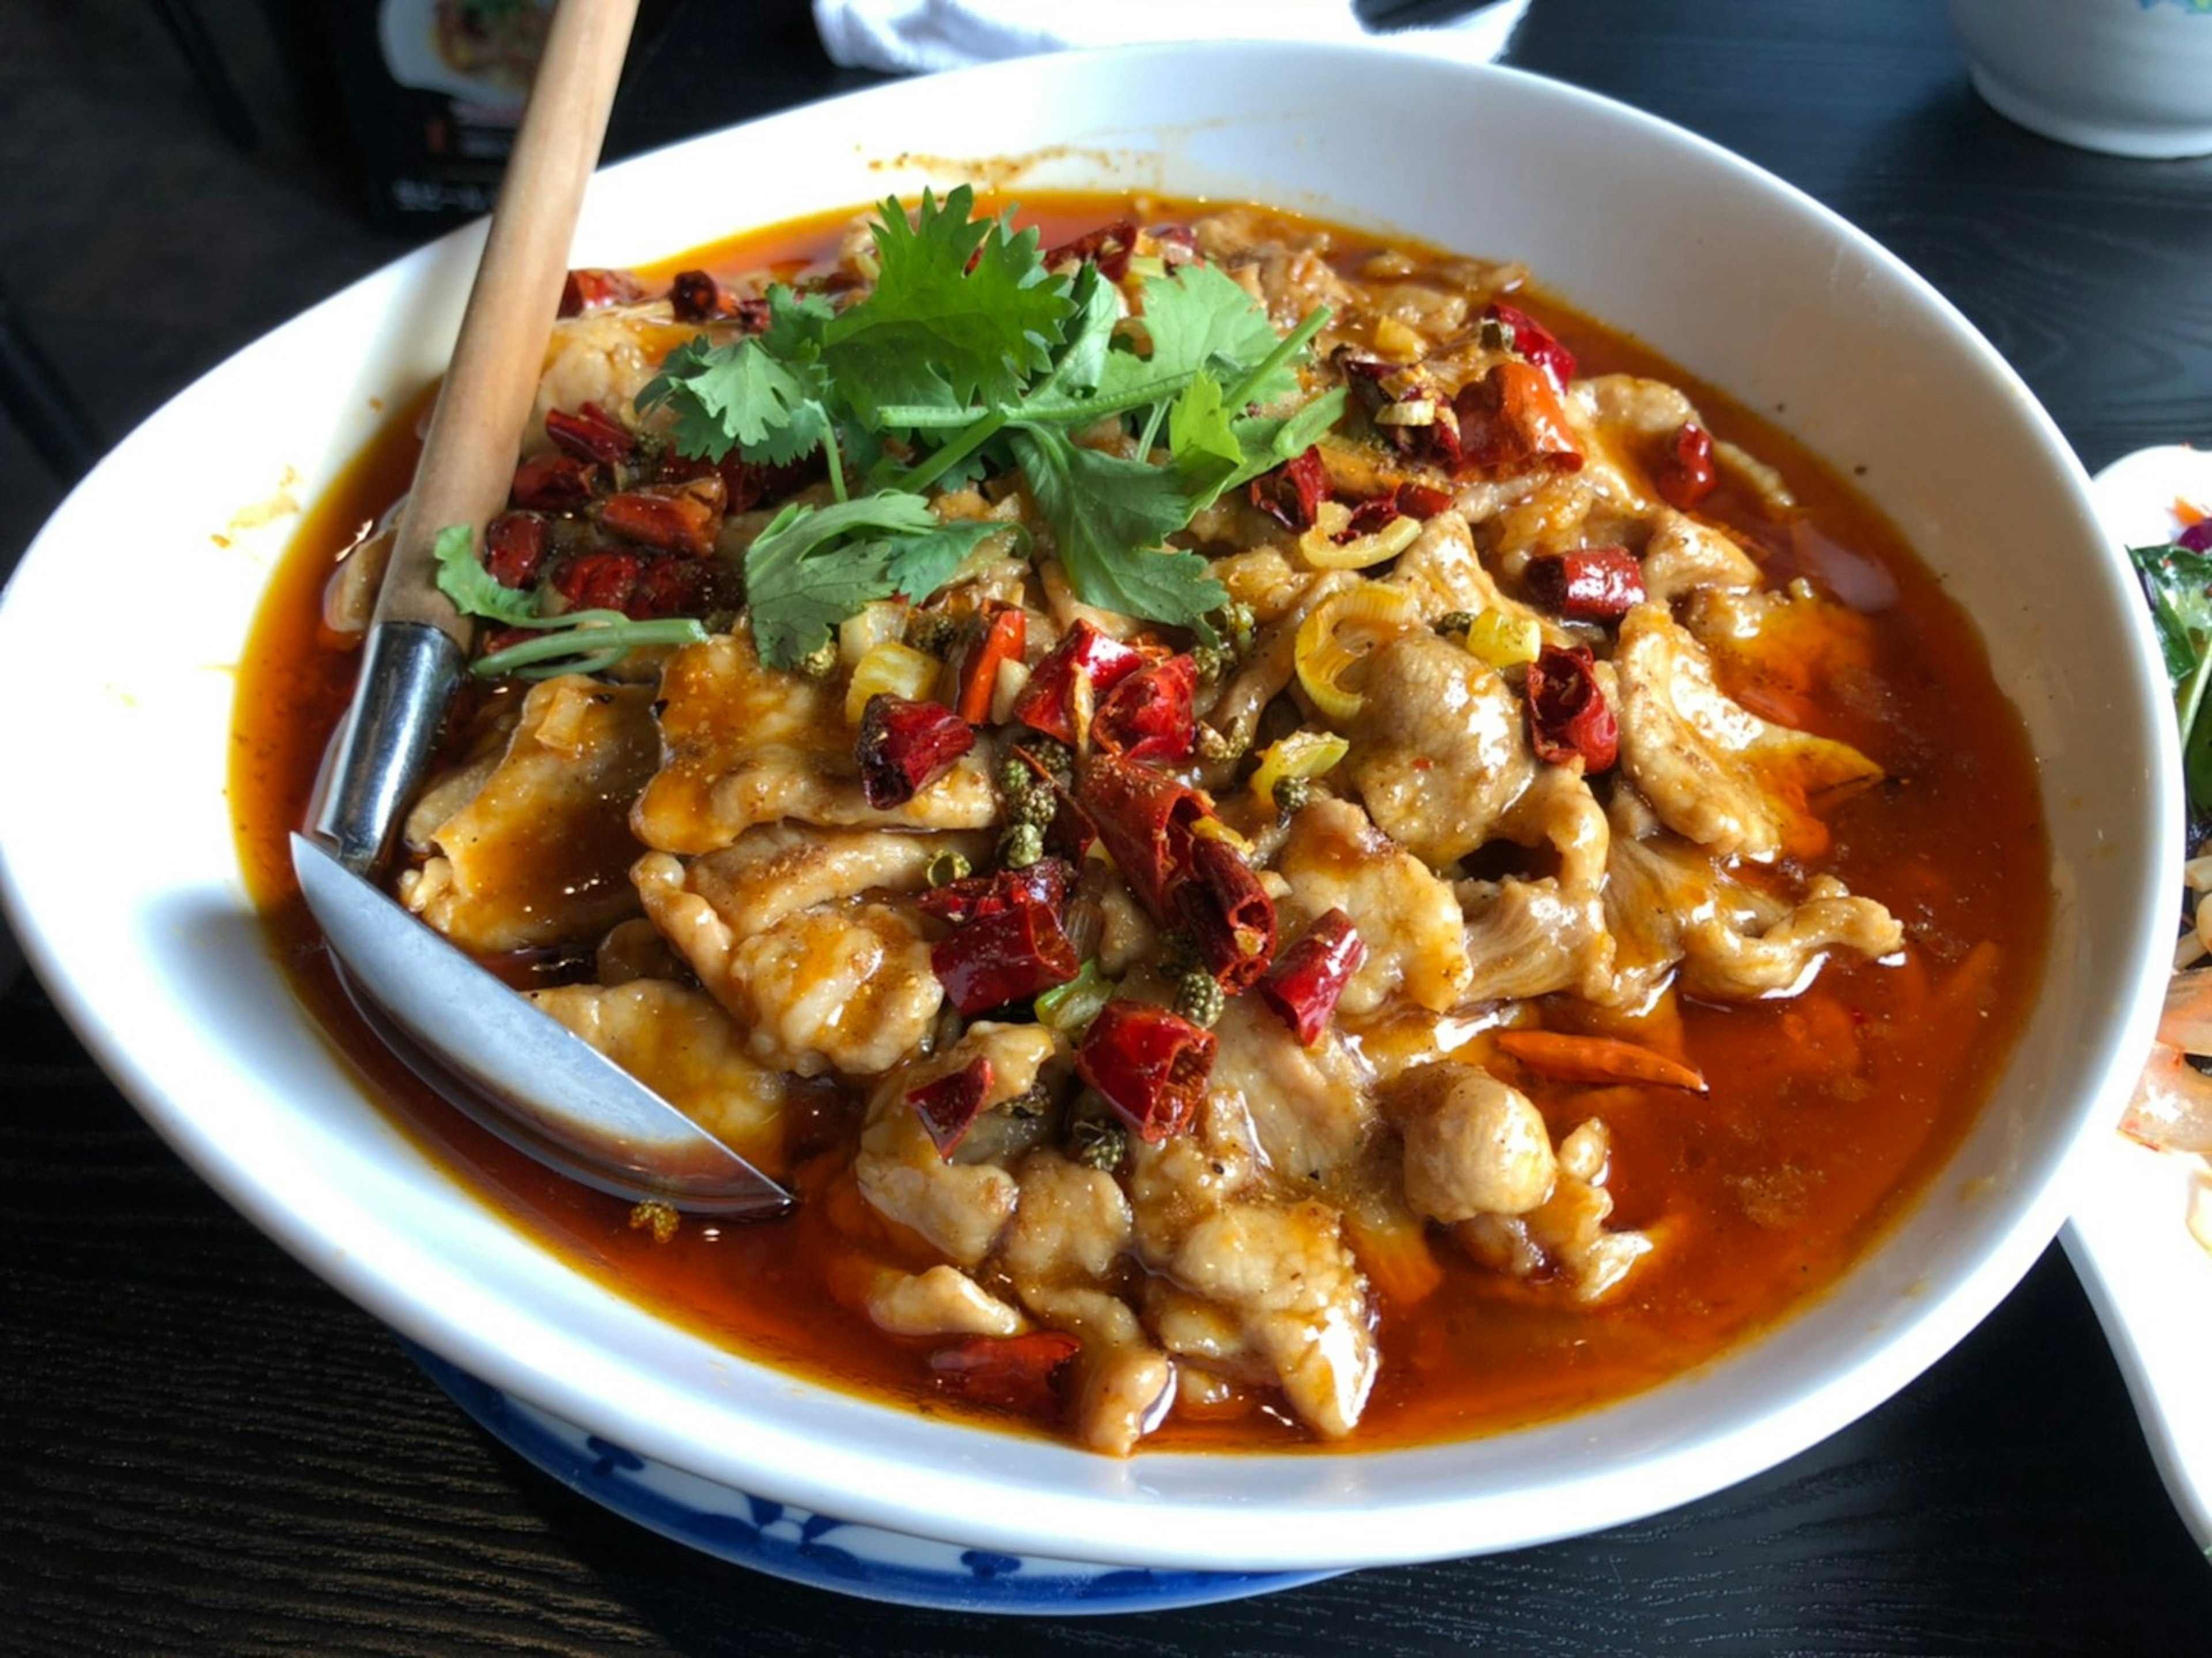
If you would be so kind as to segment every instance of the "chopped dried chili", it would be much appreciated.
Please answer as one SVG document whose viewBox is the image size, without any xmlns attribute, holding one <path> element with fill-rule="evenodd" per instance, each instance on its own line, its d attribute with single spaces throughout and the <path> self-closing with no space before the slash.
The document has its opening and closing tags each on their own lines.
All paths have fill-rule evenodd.
<svg viewBox="0 0 2212 1658">
<path fill-rule="evenodd" d="M 906 1098 L 943 1157 L 949 1157 L 967 1134 L 984 1108 L 994 1080 L 994 1066 L 988 1056 L 978 1054 L 960 1069 L 907 1092 Z"/>
<path fill-rule="evenodd" d="M 1529 592 L 1538 603 L 1569 621 L 1613 623 L 1647 597 L 1640 562 L 1623 547 L 1604 546 L 1536 555 L 1528 561 L 1523 578 Z"/>
<path fill-rule="evenodd" d="M 931 1353 L 929 1367 L 939 1382 L 951 1391 L 975 1400 L 1034 1416 L 1045 1415 L 1057 1407 L 1056 1380 L 1066 1365 L 1081 1349 L 1076 1338 L 1059 1332 L 1038 1331 L 1008 1338 L 970 1337 Z"/>
<path fill-rule="evenodd" d="M 531 456 L 518 464 L 511 487 L 512 505 L 525 509 L 553 513 L 573 512 L 586 505 L 593 494 L 600 470 L 594 463 L 569 453 L 557 452 Z"/>
<path fill-rule="evenodd" d="M 1486 308 L 1485 315 L 1510 329 L 1513 336 L 1512 350 L 1526 361 L 1552 374 L 1562 387 L 1573 378 L 1577 362 L 1573 354 L 1544 327 L 1522 310 L 1504 301 L 1494 301 Z"/>
<path fill-rule="evenodd" d="M 1190 754 L 1196 733 L 1193 701 L 1199 674 L 1194 659 L 1184 653 L 1152 663 L 1119 679 L 1097 702 L 1091 725 L 1091 739 L 1097 747 L 1130 760 L 1173 763 Z"/>
<path fill-rule="evenodd" d="M 1493 475 L 1512 475 L 1541 466 L 1560 472 L 1577 471 L 1583 464 L 1554 386 L 1546 374 L 1526 361 L 1509 361 L 1493 364 L 1483 378 L 1463 387 L 1454 404 L 1464 467 Z"/>
<path fill-rule="evenodd" d="M 1109 1000 L 1094 1018 L 1076 1053 L 1076 1070 L 1129 1127 L 1149 1144 L 1158 1144 L 1188 1127 L 1202 1098 L 1217 1048 L 1215 1035 L 1166 1008 L 1119 999 Z"/>
<path fill-rule="evenodd" d="M 713 552 L 725 514 L 726 492 L 720 475 L 711 472 L 678 483 L 651 484 L 611 495 L 600 505 L 599 523 L 604 529 L 627 540 L 670 553 L 701 558 Z"/>
<path fill-rule="evenodd" d="M 1562 765 L 1579 757 L 1589 773 L 1599 773 L 1611 768 L 1618 756 L 1618 725 L 1595 676 L 1595 659 L 1589 648 L 1547 646 L 1528 669 L 1525 689 L 1532 744 L 1540 759 Z"/>
<path fill-rule="evenodd" d="M 913 701 L 881 691 L 869 698 L 863 713 L 855 750 L 865 797 L 871 806 L 881 810 L 902 805 L 949 769 L 975 745 L 974 731 L 953 712 L 938 704 Z"/>
<path fill-rule="evenodd" d="M 1316 919 L 1302 937 L 1284 953 L 1260 984 L 1260 993 L 1288 1024 L 1302 1045 L 1311 1046 L 1328 1026 L 1344 989 L 1365 961 L 1369 951 L 1347 913 L 1334 908 Z"/>
<path fill-rule="evenodd" d="M 1097 701 L 1122 678 L 1141 668 L 1147 659 L 1144 653 L 1107 635 L 1085 619 L 1079 619 L 1060 642 L 1038 663 L 1012 712 L 1016 720 L 1065 744 L 1076 744 Z M 1079 708 L 1079 695 L 1089 700 Z"/>
<path fill-rule="evenodd" d="M 612 466 L 629 460 L 636 447 L 636 436 L 594 403 L 587 402 L 574 411 L 554 409 L 547 410 L 544 422 L 548 438 L 561 450 L 579 459 Z"/>
<path fill-rule="evenodd" d="M 1287 529 L 1301 532 L 1315 525 L 1319 505 L 1331 498 L 1331 482 L 1318 446 L 1311 446 L 1273 470 L 1253 479 L 1248 487 L 1248 497 L 1253 505 Z"/>
<path fill-rule="evenodd" d="M 1711 435 L 1695 422 L 1686 422 L 1679 429 L 1656 472 L 1654 483 L 1663 500 L 1680 511 L 1691 511 L 1711 492 L 1718 482 Z"/>
</svg>

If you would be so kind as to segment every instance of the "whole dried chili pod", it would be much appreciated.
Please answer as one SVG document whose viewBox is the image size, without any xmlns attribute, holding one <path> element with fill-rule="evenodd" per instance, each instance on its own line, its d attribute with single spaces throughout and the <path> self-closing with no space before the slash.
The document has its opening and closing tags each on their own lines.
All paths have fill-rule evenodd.
<svg viewBox="0 0 2212 1658">
<path fill-rule="evenodd" d="M 975 746 L 974 731 L 952 711 L 939 704 L 911 701 L 885 691 L 870 697 L 864 708 L 855 750 L 865 797 L 870 806 L 881 810 L 902 805 L 943 774 Z"/>
<path fill-rule="evenodd" d="M 1122 678 L 1141 668 L 1147 659 L 1143 653 L 1103 633 L 1086 619 L 1079 619 L 1054 647 L 1038 663 L 1013 710 L 1014 720 L 1071 746 L 1079 741 L 1079 726 L 1087 723 L 1087 711 L 1077 708 L 1078 683 L 1087 683 L 1091 707 Z"/>
<path fill-rule="evenodd" d="M 1368 950 L 1347 913 L 1334 908 L 1316 919 L 1300 938 L 1281 955 L 1258 987 L 1262 997 L 1283 1017 L 1302 1045 L 1311 1046 L 1328 1025 L 1343 990 L 1367 959 Z"/>
<path fill-rule="evenodd" d="M 994 1080 L 994 1066 L 988 1056 L 978 1054 L 960 1069 L 907 1092 L 906 1098 L 943 1157 L 949 1157 L 966 1135 L 983 1109 Z"/>
<path fill-rule="evenodd" d="M 1195 741 L 1195 719 L 1193 704 L 1199 673 L 1194 659 L 1185 653 L 1148 665 L 1119 679 L 1096 704 L 1091 731 L 1093 744 L 1128 759 L 1170 764 L 1187 757 Z"/>
<path fill-rule="evenodd" d="M 1023 902 L 975 917 L 958 926 L 931 948 L 932 969 L 949 999 L 965 1017 L 1023 1000 L 1075 979 L 1082 967 L 1054 908 L 1041 902 Z"/>
<path fill-rule="evenodd" d="M 1165 1008 L 1121 999 L 1109 1000 L 1094 1018 L 1076 1053 L 1076 1070 L 1133 1132 L 1150 1144 L 1158 1144 L 1189 1126 L 1202 1099 L 1217 1047 L 1213 1034 Z"/>
<path fill-rule="evenodd" d="M 1174 902 L 1182 921 L 1196 944 L 1201 961 L 1225 993 L 1238 994 L 1259 979 L 1273 958 L 1278 923 L 1273 903 L 1246 859 L 1224 841 L 1201 837 L 1193 842 L 1188 875 L 1174 887 Z"/>
<path fill-rule="evenodd" d="M 1543 466 L 1563 473 L 1581 470 L 1583 459 L 1569 428 L 1556 388 L 1545 372 L 1525 361 L 1507 361 L 1493 364 L 1482 379 L 1463 386 L 1454 404 L 1464 467 L 1492 475 L 1509 476 Z"/>
<path fill-rule="evenodd" d="M 526 511 L 507 511 L 496 515 L 486 525 L 484 563 L 495 580 L 509 587 L 524 590 L 533 584 L 550 546 L 549 522 L 543 515 Z"/>
<path fill-rule="evenodd" d="M 1485 315 L 1512 331 L 1514 352 L 1526 361 L 1552 374 L 1562 387 L 1573 377 L 1577 364 L 1574 355 L 1542 325 L 1517 307 L 1504 301 L 1493 301 L 1486 308 Z"/>
<path fill-rule="evenodd" d="M 1595 659 L 1589 648 L 1547 646 L 1528 668 L 1525 688 L 1532 746 L 1540 760 L 1564 764 L 1579 757 L 1589 774 L 1608 769 L 1618 757 L 1618 724 L 1595 677 Z"/>
<path fill-rule="evenodd" d="M 1172 890 L 1190 871 L 1194 824 L 1211 815 L 1211 803 L 1204 794 L 1166 773 L 1105 753 L 1097 753 L 1083 768 L 1076 791 L 1076 802 L 1133 893 L 1154 918 L 1172 924 L 1178 919 L 1172 907 Z"/>
<path fill-rule="evenodd" d="M 1613 623 L 1647 598 L 1640 561 L 1621 546 L 1603 546 L 1535 555 L 1528 562 L 1523 581 L 1535 601 L 1569 621 Z"/>
<path fill-rule="evenodd" d="M 1253 505 L 1287 529 L 1301 532 L 1314 526 L 1319 506 L 1332 497 L 1331 482 L 1318 446 L 1311 446 L 1270 471 L 1253 479 L 1248 486 L 1248 497 Z"/>
<path fill-rule="evenodd" d="M 726 492 L 720 475 L 710 472 L 678 483 L 650 484 L 611 495 L 600 504 L 599 520 L 602 528 L 629 541 L 673 554 L 698 559 L 712 553 L 725 515 Z"/>
<path fill-rule="evenodd" d="M 1679 510 L 1688 512 L 1702 502 L 1717 483 L 1711 436 L 1695 422 L 1686 422 L 1678 430 L 1653 480 L 1661 497 Z"/>
<path fill-rule="evenodd" d="M 644 568 L 645 559 L 636 553 L 608 550 L 586 553 L 563 561 L 552 574 L 551 584 L 571 610 L 606 610 L 629 615 L 635 589 Z"/>
<path fill-rule="evenodd" d="M 572 454 L 556 452 L 527 457 L 517 465 L 511 487 L 512 505 L 523 509 L 556 513 L 577 511 L 591 501 L 600 471 L 596 464 Z"/>
<path fill-rule="evenodd" d="M 580 268 L 569 270 L 566 275 L 557 313 L 560 318 L 571 318 L 583 312 L 611 305 L 631 303 L 643 297 L 644 288 L 634 275 L 627 270 L 601 268 Z"/>
<path fill-rule="evenodd" d="M 1136 247 L 1138 231 L 1133 221 L 1124 220 L 1102 226 L 1047 252 L 1042 261 L 1045 270 L 1056 271 L 1086 262 L 1096 264 L 1103 278 L 1119 284 L 1127 275 L 1129 260 Z"/>
<path fill-rule="evenodd" d="M 594 403 L 586 402 L 577 410 L 548 410 L 544 422 L 549 439 L 560 449 L 581 459 L 612 466 L 629 459 L 636 448 L 636 436 Z"/>
</svg>

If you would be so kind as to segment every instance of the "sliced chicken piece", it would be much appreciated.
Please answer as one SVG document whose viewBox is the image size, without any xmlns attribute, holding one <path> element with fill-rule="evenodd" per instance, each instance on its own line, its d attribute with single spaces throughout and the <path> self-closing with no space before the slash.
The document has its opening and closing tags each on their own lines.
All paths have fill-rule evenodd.
<svg viewBox="0 0 2212 1658">
<path fill-rule="evenodd" d="M 1721 530 L 1671 509 L 1662 508 L 1642 554 L 1641 563 L 1647 598 L 1655 604 L 1667 604 L 1691 594 L 1717 591 L 1747 591 L 1759 587 L 1764 574 L 1748 552 Z"/>
<path fill-rule="evenodd" d="M 1024 1323 L 1018 1311 L 990 1294 L 958 1268 L 941 1263 L 917 1274 L 887 1272 L 868 1291 L 866 1304 L 869 1316 L 878 1327 L 893 1334 L 907 1336 L 962 1335 L 1006 1338 L 1019 1333 Z"/>
<path fill-rule="evenodd" d="M 784 1163 L 781 1117 L 787 1081 L 781 1071 L 762 1064 L 747 1053 L 743 1033 L 718 1004 L 702 992 L 664 981 L 638 980 L 617 987 L 566 986 L 529 993 L 531 1001 L 743 1156 L 771 1173 L 781 1173 Z"/>
<path fill-rule="evenodd" d="M 1251 1124 L 1254 1143 L 1274 1175 L 1286 1182 L 1318 1181 L 1354 1159 L 1376 1123 L 1367 1066 L 1334 1029 L 1327 1030 L 1311 1048 L 1303 1046 L 1274 1011 L 1255 994 L 1231 998 L 1213 1029 L 1218 1047 L 1207 1088 L 1216 1096 L 1231 1096 Z"/>
<path fill-rule="evenodd" d="M 1521 1215 L 1485 1214 L 1462 1223 L 1455 1230 L 1472 1255 L 1485 1265 L 1520 1278 L 1556 1275 L 1565 1279 L 1576 1303 L 1589 1305 L 1602 1301 L 1620 1286 L 1636 1263 L 1650 1254 L 1658 1240 L 1649 1231 L 1606 1229 L 1614 1202 L 1606 1187 L 1610 1151 L 1609 1132 L 1601 1120 L 1590 1119 L 1564 1137 L 1556 1149 L 1558 1176 L 1551 1196 L 1535 1209 Z"/>
<path fill-rule="evenodd" d="M 927 886 L 929 867 L 939 856 L 955 853 L 980 865 L 990 851 L 989 837 L 977 833 L 921 834 L 878 829 L 827 829 L 781 823 L 748 829 L 730 846 L 693 859 L 688 866 L 688 885 L 710 903 L 738 936 L 764 932 L 800 910 L 868 892 L 913 892 Z"/>
<path fill-rule="evenodd" d="M 986 1260 L 1015 1214 L 1019 1190 L 1016 1176 L 998 1161 L 979 1158 L 964 1145 L 952 1159 L 942 1154 L 908 1099 L 912 1092 L 983 1057 L 992 1061 L 993 1084 L 985 1098 L 985 1111 L 1027 1093 L 1064 1051 L 1056 1036 L 1046 1027 L 1002 1024 L 979 1021 L 943 1053 L 902 1066 L 879 1082 L 871 1096 L 854 1170 L 863 1196 L 881 1215 L 919 1234 L 962 1267 L 973 1267 Z"/>
<path fill-rule="evenodd" d="M 629 803 L 652 774 L 659 753 L 651 716 L 652 689 L 644 686 L 610 686 L 580 676 L 562 676 L 532 688 L 503 753 L 489 768 L 471 768 L 473 788 L 438 791 L 435 804 L 450 811 L 434 826 L 416 823 L 436 852 L 422 867 L 399 878 L 402 902 L 461 947 L 481 954 L 592 939 L 637 909 L 625 872 L 638 850 L 627 823 Z"/>
<path fill-rule="evenodd" d="M 1794 903 L 1732 878 L 1699 849 L 1662 831 L 1643 839 L 1615 837 L 1605 897 L 1608 929 L 1616 942 L 1614 993 L 1595 998 L 1619 1005 L 1637 1005 L 1662 986 L 1677 963 L 1682 990 L 1712 1000 L 1737 1001 L 1795 993 L 1807 985 L 1829 954 L 1841 949 L 1866 958 L 1880 957 L 1902 946 L 1904 929 L 1886 908 L 1874 899 L 1855 896 L 1836 877 L 1814 876 Z"/>
<path fill-rule="evenodd" d="M 754 825 L 789 818 L 816 824 L 924 829 L 982 829 L 995 821 L 998 795 L 981 751 L 972 751 L 900 807 L 870 807 L 862 792 L 852 728 L 844 718 L 842 683 L 764 668 L 746 635 L 730 635 L 687 647 L 672 656 L 663 672 L 659 719 L 663 762 L 636 802 L 630 821 L 637 838 L 660 851 L 697 854 L 726 847 Z"/>
<path fill-rule="evenodd" d="M 1302 926 L 1334 908 L 1349 914 L 1368 949 L 1367 959 L 1346 986 L 1338 1005 L 1341 1012 L 1356 1017 L 1373 1013 L 1401 993 L 1423 1008 L 1440 1012 L 1460 1005 L 1474 976 L 1461 907 L 1451 889 L 1423 862 L 1379 831 L 1358 805 L 1341 800 L 1316 800 L 1295 816 L 1274 866 L 1291 884 L 1281 904 L 1285 923 Z"/>
<path fill-rule="evenodd" d="M 1403 1135 L 1403 1174 L 1406 1200 L 1416 1213 L 1449 1224 L 1480 1215 L 1522 1215 L 1536 1209 L 1551 1198 L 1559 1171 L 1551 1139 L 1541 1115 L 1527 1096 L 1476 1066 L 1443 1060 L 1410 1072 L 1393 1095 L 1390 1109 Z"/>
<path fill-rule="evenodd" d="M 686 960 L 704 987 L 744 1028 L 749 1050 L 763 1061 L 811 1077 L 835 1070 L 856 1077 L 880 1074 L 920 1048 L 931 1033 L 943 999 L 921 919 L 910 907 L 881 902 L 799 910 L 763 932 L 741 933 L 690 881 L 684 864 L 659 852 L 638 860 L 631 873 L 649 917 Z"/>
<path fill-rule="evenodd" d="M 1719 854 L 1768 862 L 1786 852 L 1825 845 L 1825 832 L 1809 813 L 1812 802 L 1880 780 L 1881 768 L 1849 744 L 1771 725 L 1721 692 L 1705 649 L 1659 605 L 1647 603 L 1631 610 L 1622 622 L 1613 665 L 1617 677 L 1621 770 L 1669 829 Z"/>
<path fill-rule="evenodd" d="M 1557 875 L 1457 883 L 1455 890 L 1467 919 L 1465 949 L 1474 969 L 1465 992 L 1468 999 L 1492 1000 L 1525 998 L 1567 989 L 1586 995 L 1610 987 L 1613 943 L 1606 929 L 1602 896 L 1610 835 L 1603 811 L 1578 771 L 1547 765 L 1498 825 L 1498 838 L 1532 847 L 1548 845 L 1559 858 Z"/>
<path fill-rule="evenodd" d="M 1352 747 L 1344 765 L 1376 825 L 1433 867 L 1452 863 L 1485 843 L 1533 779 L 1538 765 L 1528 743 L 1521 698 L 1501 675 L 1458 645 L 1425 631 L 1400 635 L 1378 646 L 1370 656 L 1364 701 L 1349 728 Z"/>
</svg>

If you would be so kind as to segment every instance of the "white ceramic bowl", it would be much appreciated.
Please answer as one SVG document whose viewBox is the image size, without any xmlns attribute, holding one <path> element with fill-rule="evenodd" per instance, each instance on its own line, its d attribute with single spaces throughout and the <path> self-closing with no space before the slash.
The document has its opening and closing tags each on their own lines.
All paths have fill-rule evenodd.
<svg viewBox="0 0 2212 1658">
<path fill-rule="evenodd" d="M 235 653 L 293 518 L 397 404 L 438 371 L 463 301 L 478 236 L 459 234 L 348 289 L 239 355 L 150 420 L 74 495 L 30 552 L 0 609 L 0 707 L 54 712 L 0 728 L 0 872 L 26 949 L 88 1043 L 165 1137 L 258 1225 L 407 1337 L 525 1407 L 602 1436 L 687 1480 L 981 1551 L 1187 1570 L 1283 1571 L 1458 1556 L 1587 1531 L 1680 1503 L 1775 1464 L 1872 1408 L 1941 1355 L 2010 1289 L 2060 1224 L 2067 1158 L 2111 1121 L 2151 1027 L 2179 831 L 2161 682 L 2131 585 L 2100 537 L 2077 462 L 2016 376 L 1927 285 L 1832 215 L 1735 158 L 1649 118 L 1543 80 L 1369 49 L 1243 46 L 1029 61 L 818 105 L 623 165 L 594 184 L 575 262 L 617 265 L 668 255 L 733 228 L 959 179 L 966 158 L 1039 157 L 988 174 L 1021 186 L 1112 185 L 1264 199 L 1530 263 L 1555 290 L 1765 410 L 1862 482 L 1976 616 L 2042 764 L 2057 930 L 2043 996 L 1978 1127 L 1886 1242 L 1827 1298 L 1723 1361 L 1609 1409 L 1490 1439 L 1391 1453 L 1113 1460 L 904 1415 L 730 1357 L 566 1269 L 425 1162 L 368 1102 L 293 1003 L 242 894 L 223 793 Z M 88 568 L 128 604 L 99 603 L 99 630 L 82 628 Z"/>
<path fill-rule="evenodd" d="M 2212 154 L 2212 6 L 2204 0 L 1949 0 L 1949 19 L 1967 55 L 1973 84 L 1992 107 L 2031 131 L 2080 148 L 2139 159 L 2177 158 Z"/>
</svg>

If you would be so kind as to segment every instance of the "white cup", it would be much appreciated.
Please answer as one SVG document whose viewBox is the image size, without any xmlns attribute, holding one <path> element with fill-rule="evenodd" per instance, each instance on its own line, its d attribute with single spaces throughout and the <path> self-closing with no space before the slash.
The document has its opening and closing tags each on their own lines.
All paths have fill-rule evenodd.
<svg viewBox="0 0 2212 1658">
<path fill-rule="evenodd" d="M 2140 158 L 2169 158 L 2212 154 L 2212 0 L 1949 0 L 1950 22 L 1966 51 L 1973 82 L 1983 97 L 2000 112 L 2028 129 L 2079 148 Z"/>
</svg>

